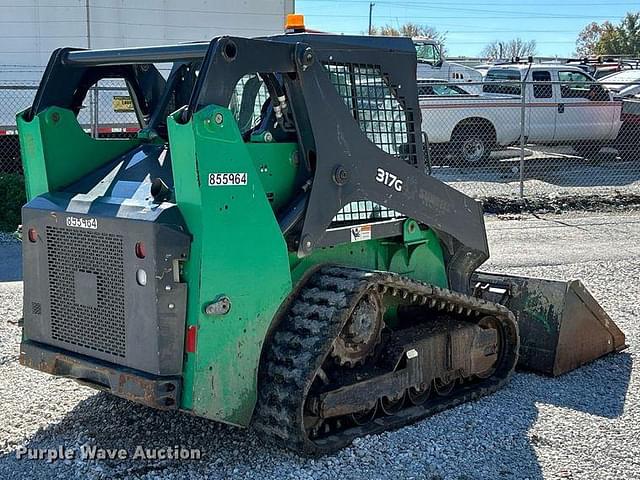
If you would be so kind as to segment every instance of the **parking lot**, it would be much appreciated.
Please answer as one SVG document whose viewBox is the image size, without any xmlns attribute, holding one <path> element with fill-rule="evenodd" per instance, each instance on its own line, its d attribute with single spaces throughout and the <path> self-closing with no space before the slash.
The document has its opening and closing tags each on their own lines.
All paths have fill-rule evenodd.
<svg viewBox="0 0 640 480">
<path fill-rule="evenodd" d="M 623 213 L 542 215 L 505 219 L 486 217 L 492 257 L 484 269 L 555 278 L 580 278 L 626 334 L 629 348 L 554 380 L 520 371 L 506 388 L 487 398 L 452 409 L 425 421 L 400 430 L 357 440 L 354 445 L 333 456 L 312 460 L 267 445 L 252 433 L 176 412 L 162 413 L 99 393 L 62 378 L 54 378 L 19 366 L 17 361 L 20 327 L 22 283 L 8 280 L 0 284 L 0 389 L 3 393 L 2 421 L 0 427 L 0 478 L 253 478 L 456 479 L 558 479 L 640 479 L 640 388 L 638 307 L 640 264 L 629 260 L 640 255 L 640 212 Z M 76 449 L 83 445 L 132 450 L 138 445 L 168 447 L 176 445 L 203 450 L 201 461 L 152 460 L 96 461 L 71 460 L 50 462 L 15 458 L 17 447 L 52 449 L 63 447 Z M 16 252 L 16 246 L 4 243 L 0 249 Z"/>
</svg>

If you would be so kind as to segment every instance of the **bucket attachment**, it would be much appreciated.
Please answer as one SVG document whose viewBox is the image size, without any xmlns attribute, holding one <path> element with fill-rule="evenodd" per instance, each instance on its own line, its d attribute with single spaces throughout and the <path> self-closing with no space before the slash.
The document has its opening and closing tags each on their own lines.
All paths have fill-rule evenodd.
<svg viewBox="0 0 640 480">
<path fill-rule="evenodd" d="M 560 281 L 476 272 L 472 277 L 475 295 L 490 301 L 503 304 L 515 314 L 519 325 L 520 347 L 519 367 L 554 376 L 560 375 L 611 352 L 617 352 L 626 348 L 624 334 L 607 314 L 579 280 Z"/>
</svg>

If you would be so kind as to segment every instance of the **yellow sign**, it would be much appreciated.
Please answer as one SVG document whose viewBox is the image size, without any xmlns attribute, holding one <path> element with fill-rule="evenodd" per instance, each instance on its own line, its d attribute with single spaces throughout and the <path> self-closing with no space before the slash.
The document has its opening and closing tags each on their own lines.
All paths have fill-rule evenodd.
<svg viewBox="0 0 640 480">
<path fill-rule="evenodd" d="M 134 108 L 132 100 L 130 96 L 114 96 L 112 100 L 112 105 L 114 112 L 133 112 Z"/>
</svg>

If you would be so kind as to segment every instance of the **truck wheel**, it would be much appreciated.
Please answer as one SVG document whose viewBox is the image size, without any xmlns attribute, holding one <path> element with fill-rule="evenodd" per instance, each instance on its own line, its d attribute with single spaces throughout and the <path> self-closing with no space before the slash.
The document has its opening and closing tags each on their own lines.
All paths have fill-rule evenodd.
<svg viewBox="0 0 640 480">
<path fill-rule="evenodd" d="M 450 147 L 454 162 L 454 166 L 466 167 L 473 166 L 478 166 L 486 164 L 489 159 L 491 153 L 493 142 L 489 139 L 487 134 L 475 128 L 465 128 L 454 133 Z"/>
</svg>

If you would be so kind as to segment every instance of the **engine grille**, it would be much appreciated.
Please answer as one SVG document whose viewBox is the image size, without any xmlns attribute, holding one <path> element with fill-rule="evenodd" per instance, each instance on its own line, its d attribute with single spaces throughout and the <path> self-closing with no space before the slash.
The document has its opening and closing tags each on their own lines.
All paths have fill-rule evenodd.
<svg viewBox="0 0 640 480">
<path fill-rule="evenodd" d="M 126 353 L 124 269 L 123 262 L 123 239 L 120 235 L 75 229 L 47 226 L 46 230 L 48 270 L 49 274 L 49 291 L 51 310 L 51 333 L 54 340 L 115 356 L 124 358 Z"/>
</svg>

